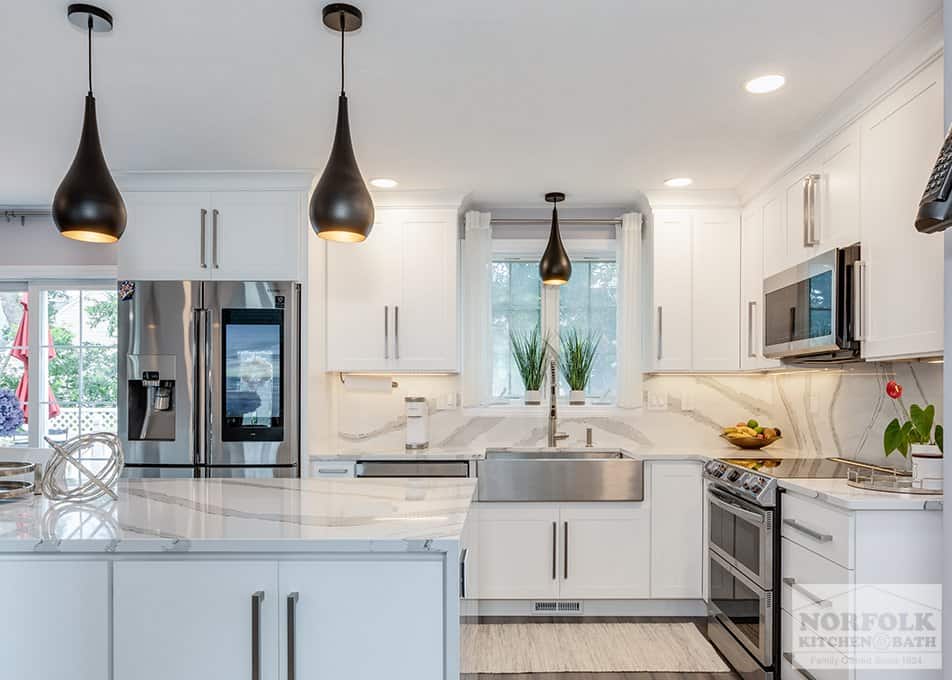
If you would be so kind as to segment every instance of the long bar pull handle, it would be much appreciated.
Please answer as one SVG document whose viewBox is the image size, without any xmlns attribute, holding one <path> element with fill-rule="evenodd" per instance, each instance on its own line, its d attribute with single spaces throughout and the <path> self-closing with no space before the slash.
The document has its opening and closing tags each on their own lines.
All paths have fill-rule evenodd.
<svg viewBox="0 0 952 680">
<path fill-rule="evenodd" d="M 657 308 L 657 360 L 660 361 L 663 359 L 663 308 L 660 304 Z"/>
<path fill-rule="evenodd" d="M 553 521 L 552 524 L 552 580 L 556 580 L 557 578 L 557 522 Z"/>
<path fill-rule="evenodd" d="M 783 523 L 788 526 L 809 537 L 821 543 L 831 542 L 834 537 L 830 534 L 825 534 L 808 527 L 796 520 L 792 519 L 784 519 Z"/>
<path fill-rule="evenodd" d="M 399 341 L 399 306 L 394 306 L 394 337 L 395 359 L 400 360 Z"/>
<path fill-rule="evenodd" d="M 789 652 L 784 652 L 783 655 L 784 659 L 789 663 L 791 667 L 807 680 L 816 680 L 816 678 L 803 667 L 793 661 L 793 655 Z"/>
<path fill-rule="evenodd" d="M 295 651 L 296 637 L 296 607 L 299 597 L 299 592 L 292 592 L 287 597 L 287 680 L 295 680 L 296 676 L 296 655 Z"/>
<path fill-rule="evenodd" d="M 212 262 L 215 269 L 219 268 L 218 255 L 218 233 L 219 213 L 218 209 L 213 209 L 212 214 Z"/>
<path fill-rule="evenodd" d="M 817 209 L 817 188 L 821 179 L 820 175 L 815 174 L 810 176 L 809 190 L 810 196 L 810 245 L 814 247 L 820 244 L 817 225 L 818 220 Z"/>
<path fill-rule="evenodd" d="M 204 420 L 205 406 L 204 388 L 205 382 L 204 369 L 201 358 L 204 354 L 205 322 L 205 316 L 203 310 L 193 309 L 193 334 L 191 351 L 194 358 L 193 365 L 193 400 L 194 404 L 192 430 L 193 452 L 193 464 L 197 465 L 203 463 L 206 424 Z"/>
<path fill-rule="evenodd" d="M 205 347 L 203 355 L 204 386 L 205 398 L 204 396 L 205 437 L 204 464 L 208 465 L 211 461 L 214 442 L 215 414 L 216 410 L 213 401 L 213 364 L 212 350 L 213 352 L 211 310 L 205 309 L 203 313 L 205 319 L 204 326 L 204 335 Z"/>
<path fill-rule="evenodd" d="M 748 358 L 756 358 L 756 350 L 754 346 L 754 309 L 756 305 L 756 301 L 750 300 L 748 304 Z"/>
<path fill-rule="evenodd" d="M 460 594 L 460 598 L 466 599 L 466 566 L 468 554 L 468 548 L 463 548 L 460 558 L 460 582 L 459 586 Z M 289 678 L 289 680 L 293 680 L 293 678 Z"/>
<path fill-rule="evenodd" d="M 853 266 L 853 288 L 854 292 L 853 309 L 853 324 L 854 336 L 857 341 L 862 341 L 866 340 L 866 317 L 865 283 L 866 263 L 862 260 L 856 260 Z"/>
<path fill-rule="evenodd" d="M 810 600 L 816 605 L 823 608 L 828 608 L 832 606 L 832 603 L 828 600 L 823 599 L 817 596 L 810 591 L 799 584 L 797 584 L 795 579 L 791 577 L 786 577 L 782 579 L 783 583 L 798 591 Z"/>
<path fill-rule="evenodd" d="M 568 529 L 569 525 L 566 520 L 563 525 L 564 529 L 563 552 L 563 579 L 567 581 L 569 573 L 569 538 Z"/>
<path fill-rule="evenodd" d="M 803 177 L 802 194 L 802 209 L 803 213 L 802 218 L 802 231 L 803 247 L 811 247 L 809 229 L 810 200 L 809 195 L 810 176 Z"/>
<path fill-rule="evenodd" d="M 389 360 L 389 306 L 385 305 L 384 308 L 384 358 Z"/>
<path fill-rule="evenodd" d="M 260 655 L 261 647 L 261 605 L 265 597 L 264 591 L 258 591 L 252 594 L 251 601 L 251 615 L 252 625 L 251 676 L 252 680 L 260 680 L 261 676 L 261 659 Z"/>
<path fill-rule="evenodd" d="M 200 265 L 202 269 L 207 268 L 206 251 L 206 229 L 207 209 L 202 208 L 200 211 Z"/>
</svg>

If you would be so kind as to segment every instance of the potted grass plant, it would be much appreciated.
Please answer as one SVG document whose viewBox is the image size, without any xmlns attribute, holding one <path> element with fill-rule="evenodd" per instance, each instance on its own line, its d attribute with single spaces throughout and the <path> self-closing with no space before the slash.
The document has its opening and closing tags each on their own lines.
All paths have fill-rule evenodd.
<svg viewBox="0 0 952 680">
<path fill-rule="evenodd" d="M 585 405 L 585 391 L 590 379 L 601 337 L 595 333 L 583 334 L 573 328 L 562 333 L 560 340 L 559 364 L 562 374 L 570 389 L 570 395 L 569 404 L 574 405 Z"/>
<path fill-rule="evenodd" d="M 528 332 L 523 334 L 510 331 L 510 338 L 512 355 L 524 385 L 525 391 L 524 404 L 529 405 L 541 405 L 541 392 L 544 379 L 548 345 L 548 338 L 543 336 L 538 325 Z"/>
</svg>

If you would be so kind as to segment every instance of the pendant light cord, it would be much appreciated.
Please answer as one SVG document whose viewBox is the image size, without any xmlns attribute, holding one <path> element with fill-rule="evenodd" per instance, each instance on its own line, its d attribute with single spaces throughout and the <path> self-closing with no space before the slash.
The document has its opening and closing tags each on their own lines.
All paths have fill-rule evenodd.
<svg viewBox="0 0 952 680">
<path fill-rule="evenodd" d="M 344 37 L 346 32 L 345 29 L 345 13 L 341 11 L 340 16 L 341 46 L 341 95 L 345 95 L 345 89 L 344 84 L 345 80 L 344 57 Z"/>
<path fill-rule="evenodd" d="M 89 15 L 88 20 L 88 75 L 89 89 L 88 93 L 91 97 L 93 92 L 92 75 L 92 42 L 93 20 L 92 15 Z"/>
</svg>

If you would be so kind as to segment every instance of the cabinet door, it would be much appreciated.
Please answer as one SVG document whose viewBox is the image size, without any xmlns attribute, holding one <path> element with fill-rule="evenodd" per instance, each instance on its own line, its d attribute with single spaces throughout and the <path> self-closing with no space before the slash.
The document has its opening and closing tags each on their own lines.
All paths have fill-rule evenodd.
<svg viewBox="0 0 952 680">
<path fill-rule="evenodd" d="M 740 269 L 741 273 L 740 318 L 741 328 L 740 339 L 741 347 L 740 365 L 742 370 L 756 370 L 778 366 L 779 362 L 763 358 L 762 354 L 764 333 L 763 326 L 764 235 L 763 226 L 763 207 L 757 204 L 744 211 L 741 217 L 741 246 Z"/>
<path fill-rule="evenodd" d="M 782 191 L 776 190 L 769 194 L 762 209 L 764 240 L 764 278 L 777 273 L 787 266 L 787 230 L 785 218 L 784 196 Z"/>
<path fill-rule="evenodd" d="M 943 239 L 917 233 L 913 224 L 917 205 L 943 139 L 943 89 L 941 60 L 937 60 L 889 96 L 864 117 L 861 131 L 863 148 L 861 174 L 863 203 L 862 224 L 862 257 L 866 264 L 866 291 L 864 356 L 868 359 L 938 355 L 943 352 Z"/>
<path fill-rule="evenodd" d="M 110 677 L 109 604 L 109 562 L 79 562 L 56 559 L 48 561 L 11 561 L 0 563 L 0 606 L 4 612 L 0 619 L 0 656 L 3 660 L 2 677 L 35 680 L 99 680 Z"/>
<path fill-rule="evenodd" d="M 703 528 L 704 520 L 703 488 L 700 463 L 688 461 L 652 461 L 648 463 L 649 487 L 651 498 L 651 580 L 650 597 L 659 599 L 674 598 L 701 598 L 704 548 Z"/>
<path fill-rule="evenodd" d="M 394 304 L 399 304 L 402 262 L 402 225 L 396 213 L 380 209 L 377 213 L 374 229 L 368 239 L 358 244 L 327 242 L 326 326 L 327 330 L 327 371 L 366 370 L 391 370 L 394 362 Z"/>
<path fill-rule="evenodd" d="M 559 598 L 625 599 L 630 598 L 645 598 L 649 596 L 649 573 L 650 515 L 647 507 L 640 503 L 612 503 L 608 504 L 563 504 L 560 513 L 563 548 L 562 561 L 558 569 L 561 580 Z"/>
<path fill-rule="evenodd" d="M 362 561 L 349 559 L 338 561 L 287 561 L 279 564 L 281 622 L 287 622 L 288 595 L 297 593 L 293 619 L 295 677 L 300 679 L 399 680 L 441 680 L 444 676 L 444 612 L 443 569 L 441 560 Z M 288 677 L 288 626 L 284 624 L 279 644 L 281 663 L 280 678 Z"/>
<path fill-rule="evenodd" d="M 478 564 L 479 598 L 484 599 L 537 599 L 558 597 L 560 527 L 558 506 L 554 504 L 494 504 L 490 507 L 480 505 L 478 529 Z"/>
<path fill-rule="evenodd" d="M 277 563 L 265 561 L 195 561 L 181 562 L 155 561 L 116 563 L 114 567 L 114 677 L 141 680 L 231 680 L 251 677 L 254 652 L 252 633 L 255 624 L 254 593 L 265 594 L 257 612 L 260 638 L 257 650 L 261 680 L 276 680 L 278 671 L 278 616 Z"/>
<path fill-rule="evenodd" d="M 693 290 L 692 355 L 693 370 L 734 371 L 739 369 L 740 321 L 737 303 L 740 293 L 740 220 L 737 210 L 703 210 L 695 213 L 693 228 L 693 261 L 692 286 Z"/>
<path fill-rule="evenodd" d="M 457 250 L 458 238 L 457 215 L 455 210 L 404 211 L 401 216 L 402 230 L 401 248 L 403 263 L 399 298 L 394 297 L 394 367 L 403 370 L 457 371 L 459 367 L 458 353 L 457 272 Z"/>
<path fill-rule="evenodd" d="M 815 157 L 811 156 L 784 180 L 785 214 L 787 245 L 787 267 L 806 261 L 820 252 L 815 243 L 814 235 L 807 224 L 809 212 L 806 203 L 809 192 L 807 186 L 808 177 L 816 174 Z M 814 229 L 820 229 L 818 223 Z"/>
<path fill-rule="evenodd" d="M 859 125 L 855 124 L 836 136 L 816 153 L 820 178 L 817 190 L 818 214 L 817 236 L 820 241 L 820 252 L 834 248 L 847 246 L 860 241 L 860 174 Z"/>
<path fill-rule="evenodd" d="M 211 239 L 210 249 L 212 278 L 223 280 L 301 280 L 303 275 L 302 256 L 304 249 L 305 226 L 302 217 L 302 193 L 287 191 L 242 191 L 238 192 L 216 192 L 212 194 Z"/>
<path fill-rule="evenodd" d="M 655 211 L 654 229 L 653 293 L 654 297 L 652 354 L 655 370 L 690 370 L 692 366 L 692 220 L 689 211 Z"/>
<path fill-rule="evenodd" d="M 128 214 L 127 228 L 119 242 L 118 251 L 118 270 L 120 278 L 146 280 L 181 280 L 209 278 L 211 263 L 211 212 L 208 192 L 129 192 L 123 194 Z"/>
</svg>

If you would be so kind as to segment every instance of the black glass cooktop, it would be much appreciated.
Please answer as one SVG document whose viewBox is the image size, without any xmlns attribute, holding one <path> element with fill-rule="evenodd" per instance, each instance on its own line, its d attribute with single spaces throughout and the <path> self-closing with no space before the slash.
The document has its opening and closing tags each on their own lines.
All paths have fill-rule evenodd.
<svg viewBox="0 0 952 680">
<path fill-rule="evenodd" d="M 840 459 L 822 458 L 747 458 L 734 457 L 720 459 L 732 465 L 749 469 L 772 477 L 786 479 L 801 478 L 834 479 L 847 477 L 849 466 Z"/>
</svg>

